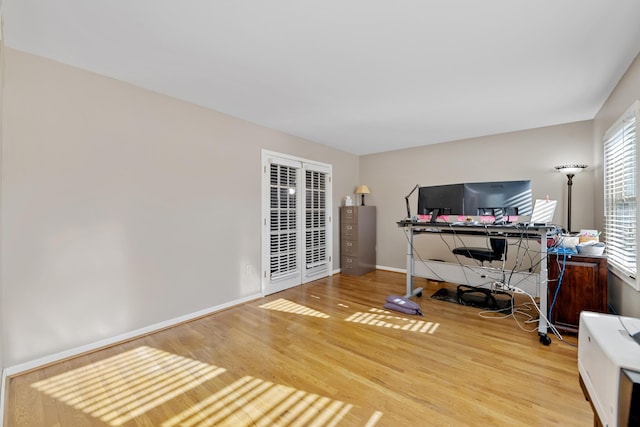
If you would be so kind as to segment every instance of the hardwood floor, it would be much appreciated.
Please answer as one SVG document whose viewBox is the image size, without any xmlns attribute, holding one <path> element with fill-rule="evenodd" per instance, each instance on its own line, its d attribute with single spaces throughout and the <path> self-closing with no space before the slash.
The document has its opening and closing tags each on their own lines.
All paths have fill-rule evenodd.
<svg viewBox="0 0 640 427">
<path fill-rule="evenodd" d="M 426 295 L 415 299 L 421 306 L 425 317 L 410 316 L 383 310 L 382 305 L 389 294 L 403 295 L 405 275 L 380 270 L 358 277 L 336 275 L 250 302 L 141 338 L 14 377 L 9 379 L 5 426 L 71 426 L 287 426 L 592 426 L 594 417 L 578 383 L 576 338 L 566 336 L 564 343 L 555 338 L 549 347 L 540 344 L 536 332 L 524 332 L 512 318 L 492 319 L 482 318 L 478 309 L 432 299 L 428 296 L 444 285 L 421 281 Z"/>
</svg>

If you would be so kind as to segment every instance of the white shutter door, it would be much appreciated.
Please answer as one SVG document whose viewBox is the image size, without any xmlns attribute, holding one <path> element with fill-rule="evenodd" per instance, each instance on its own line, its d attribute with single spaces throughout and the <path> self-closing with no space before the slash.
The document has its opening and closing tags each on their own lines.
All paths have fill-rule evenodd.
<svg viewBox="0 0 640 427">
<path fill-rule="evenodd" d="M 328 171 L 313 165 L 305 164 L 305 207 L 304 212 L 305 220 L 304 225 L 305 229 L 304 256 L 305 264 L 303 272 L 303 284 L 329 274 L 330 262 L 329 246 L 330 222 L 330 213 L 327 208 L 329 182 L 330 176 Z"/>
<path fill-rule="evenodd" d="M 275 153 L 263 151 L 263 207 L 264 227 L 262 240 L 263 273 L 262 286 L 265 296 L 330 274 L 331 270 L 332 235 L 331 226 L 331 166 L 311 163 Z"/>
<path fill-rule="evenodd" d="M 269 253 L 267 285 L 264 293 L 269 294 L 295 286 L 301 283 L 300 247 L 300 234 L 299 215 L 300 201 L 298 183 L 301 164 L 293 162 L 284 162 L 274 158 L 269 165 L 269 214 L 268 221 Z"/>
</svg>

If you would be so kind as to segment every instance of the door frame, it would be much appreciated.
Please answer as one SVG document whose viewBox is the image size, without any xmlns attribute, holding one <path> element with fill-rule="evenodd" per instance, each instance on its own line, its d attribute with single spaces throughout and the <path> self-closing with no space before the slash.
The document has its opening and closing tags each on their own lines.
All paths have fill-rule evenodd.
<svg viewBox="0 0 640 427">
<path fill-rule="evenodd" d="M 269 150 L 262 149 L 262 175 L 261 198 L 262 211 L 261 220 L 262 224 L 261 249 L 262 266 L 261 283 L 261 290 L 263 295 L 267 295 L 314 280 L 331 275 L 333 270 L 333 221 L 332 214 L 333 210 L 332 193 L 332 165 Z M 298 168 L 297 192 L 302 196 L 298 198 L 297 205 L 298 242 L 297 253 L 299 272 L 298 279 L 288 281 L 281 287 L 273 287 L 270 278 L 270 180 L 269 167 L 273 159 L 277 159 L 278 164 L 289 165 Z M 327 267 L 326 274 L 314 272 L 306 275 L 305 258 L 306 247 L 305 242 L 305 214 L 306 210 L 305 201 L 305 170 L 321 171 L 327 174 L 325 195 L 326 225 L 326 235 Z"/>
</svg>

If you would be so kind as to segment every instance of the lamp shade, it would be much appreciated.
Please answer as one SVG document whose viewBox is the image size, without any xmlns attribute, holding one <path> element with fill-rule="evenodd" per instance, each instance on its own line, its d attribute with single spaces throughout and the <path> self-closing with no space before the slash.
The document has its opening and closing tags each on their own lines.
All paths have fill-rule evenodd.
<svg viewBox="0 0 640 427">
<path fill-rule="evenodd" d="M 571 165 L 567 165 L 555 166 L 555 169 L 560 172 L 566 175 L 575 175 L 587 168 L 589 166 L 582 164 L 569 164 Z"/>
<path fill-rule="evenodd" d="M 370 194 L 370 191 L 367 185 L 359 185 L 356 190 L 355 193 L 356 194 Z"/>
</svg>

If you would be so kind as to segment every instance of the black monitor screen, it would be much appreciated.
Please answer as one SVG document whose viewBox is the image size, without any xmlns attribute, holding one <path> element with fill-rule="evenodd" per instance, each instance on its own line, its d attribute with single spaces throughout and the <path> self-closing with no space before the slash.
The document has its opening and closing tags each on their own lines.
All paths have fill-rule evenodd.
<svg viewBox="0 0 640 427">
<path fill-rule="evenodd" d="M 528 179 L 521 181 L 507 181 L 491 182 L 469 183 L 464 183 L 464 214 L 472 216 L 480 215 L 505 216 L 531 215 L 532 209 L 532 194 L 531 183 Z"/>
<path fill-rule="evenodd" d="M 421 187 L 419 188 L 418 209 L 418 215 L 430 215 L 433 211 L 437 209 L 439 215 L 463 215 L 463 205 L 464 184 L 451 184 L 449 185 L 444 185 Z"/>
</svg>

